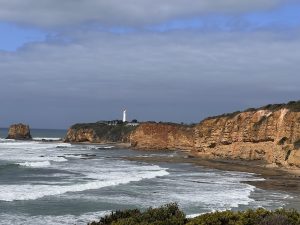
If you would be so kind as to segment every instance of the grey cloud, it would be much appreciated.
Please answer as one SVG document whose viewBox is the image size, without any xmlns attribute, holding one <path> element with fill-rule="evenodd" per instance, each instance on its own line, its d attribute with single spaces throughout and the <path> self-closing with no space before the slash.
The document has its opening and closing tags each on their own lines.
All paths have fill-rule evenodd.
<svg viewBox="0 0 300 225">
<path fill-rule="evenodd" d="M 112 0 L 36 0 L 0 0 L 0 20 L 44 27 L 53 27 L 78 24 L 88 22 L 98 22 L 104 25 L 113 26 L 139 26 L 147 24 L 153 24 L 163 22 L 167 20 L 181 18 L 197 16 L 203 15 L 209 13 L 233 13 L 248 12 L 252 10 L 261 10 L 270 9 L 288 1 L 284 0 L 253 0 L 249 1 L 233 0 L 220 1 L 204 0 Z"/>
<path fill-rule="evenodd" d="M 194 32 L 177 33 L 173 32 L 161 34 L 149 33 L 118 35 L 93 32 L 76 37 L 77 41 L 66 45 L 50 42 L 31 44 L 14 53 L 0 52 L 0 99 L 1 103 L 0 126 L 6 126 L 13 122 L 24 121 L 35 127 L 58 127 L 65 128 L 75 122 L 92 121 L 103 119 L 114 119 L 121 116 L 121 110 L 124 106 L 128 107 L 130 119 L 196 122 L 209 115 L 233 111 L 269 103 L 282 102 L 299 98 L 300 40 L 268 32 L 246 34 L 240 33 L 214 33 L 206 34 Z"/>
</svg>

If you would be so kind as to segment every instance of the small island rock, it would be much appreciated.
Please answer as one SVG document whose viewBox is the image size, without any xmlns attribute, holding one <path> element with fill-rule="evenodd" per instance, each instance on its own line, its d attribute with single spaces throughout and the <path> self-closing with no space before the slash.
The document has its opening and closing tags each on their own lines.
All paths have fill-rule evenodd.
<svg viewBox="0 0 300 225">
<path fill-rule="evenodd" d="M 31 140 L 32 138 L 31 133 L 30 135 L 30 130 L 29 125 L 25 125 L 25 124 L 20 123 L 18 124 L 14 124 L 10 126 L 8 134 L 7 139 L 26 140 Z"/>
</svg>

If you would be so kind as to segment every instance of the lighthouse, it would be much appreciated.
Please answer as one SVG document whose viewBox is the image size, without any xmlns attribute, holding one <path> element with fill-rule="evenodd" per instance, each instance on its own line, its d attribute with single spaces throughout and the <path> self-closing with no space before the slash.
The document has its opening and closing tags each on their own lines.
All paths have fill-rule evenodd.
<svg viewBox="0 0 300 225">
<path fill-rule="evenodd" d="M 123 112 L 123 120 L 121 121 L 126 122 L 127 121 L 126 114 L 126 109 L 124 109 Z"/>
</svg>

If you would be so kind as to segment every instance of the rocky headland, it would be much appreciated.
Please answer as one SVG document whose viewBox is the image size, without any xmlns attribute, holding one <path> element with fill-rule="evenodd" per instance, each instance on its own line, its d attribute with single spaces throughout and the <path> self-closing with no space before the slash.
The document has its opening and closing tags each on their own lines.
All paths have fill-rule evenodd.
<svg viewBox="0 0 300 225">
<path fill-rule="evenodd" d="M 32 138 L 31 133 L 30 135 L 30 130 L 29 125 L 24 124 L 20 123 L 18 124 L 14 124 L 10 126 L 8 133 L 8 135 L 6 139 L 26 140 L 31 140 Z"/>
<path fill-rule="evenodd" d="M 249 109 L 242 112 L 236 112 L 208 118 L 192 126 L 170 123 L 164 123 L 146 122 L 134 127 L 119 125 L 113 126 L 99 123 L 85 124 L 76 124 L 69 129 L 65 140 L 67 142 L 89 142 L 93 143 L 130 142 L 132 148 L 143 150 L 180 150 L 188 152 L 191 155 L 207 159 L 254 160 L 262 161 L 272 166 L 280 166 L 288 168 L 300 168 L 300 101 L 295 101 L 285 104 L 268 105 L 257 109 Z"/>
<path fill-rule="evenodd" d="M 67 134 L 64 140 L 65 142 L 78 143 L 86 142 L 93 143 L 130 143 L 130 136 L 131 132 L 136 128 L 132 126 L 127 126 L 123 124 L 110 125 L 102 123 L 82 123 L 80 124 L 76 124 L 72 126 L 68 129 Z"/>
</svg>

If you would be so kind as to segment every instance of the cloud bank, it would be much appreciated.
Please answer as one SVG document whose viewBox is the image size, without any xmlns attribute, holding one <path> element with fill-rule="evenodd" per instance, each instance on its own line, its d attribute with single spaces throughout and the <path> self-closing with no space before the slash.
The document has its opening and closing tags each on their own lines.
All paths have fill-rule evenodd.
<svg viewBox="0 0 300 225">
<path fill-rule="evenodd" d="M 268 10 L 290 1 L 282 0 L 253 0 L 249 1 L 233 0 L 220 1 L 216 0 L 125 0 L 70 0 L 0 0 L 0 20 L 10 22 L 22 24 L 33 25 L 43 27 L 55 27 L 71 25 L 76 25 L 89 22 L 95 22 L 109 26 L 140 26 L 159 23 L 174 19 L 183 18 L 187 18 L 204 15 L 211 13 L 243 13 L 258 10 Z"/>
<path fill-rule="evenodd" d="M 0 21 L 8 26 L 3 30 L 2 41 L 12 42 L 11 25 L 18 27 L 24 24 L 26 44 L 14 52 L 0 51 L 0 99 L 1 103 L 0 126 L 6 126 L 16 122 L 28 122 L 32 127 L 65 128 L 74 123 L 121 118 L 121 109 L 127 106 L 129 119 L 186 122 L 197 122 L 207 116 L 273 103 L 284 102 L 300 97 L 300 91 L 297 85 L 300 81 L 300 41 L 299 18 L 295 17 L 299 4 L 287 4 L 298 2 L 293 0 L 254 0 L 250 1 L 232 0 L 110 0 L 0 0 Z M 26 37 L 33 34 L 30 30 L 41 32 L 42 39 L 35 39 L 29 43 Z"/>
<path fill-rule="evenodd" d="M 146 33 L 119 35 L 91 32 L 77 37 L 76 41 L 68 44 L 56 42 L 45 42 L 26 45 L 16 53 L 0 52 L 0 62 L 1 80 L 0 84 L 1 118 L 8 125 L 16 120 L 26 121 L 37 128 L 41 123 L 46 127 L 66 127 L 76 122 L 120 118 L 123 106 L 128 107 L 130 119 L 196 122 L 207 116 L 275 102 L 292 100 L 296 96 L 300 96 L 298 85 L 300 81 L 300 44 L 299 31 L 292 35 L 279 35 L 271 32 L 241 33 L 225 33 L 219 32 L 206 34 L 199 32 L 190 32 Z M 48 120 L 48 116 L 56 119 Z"/>
</svg>

